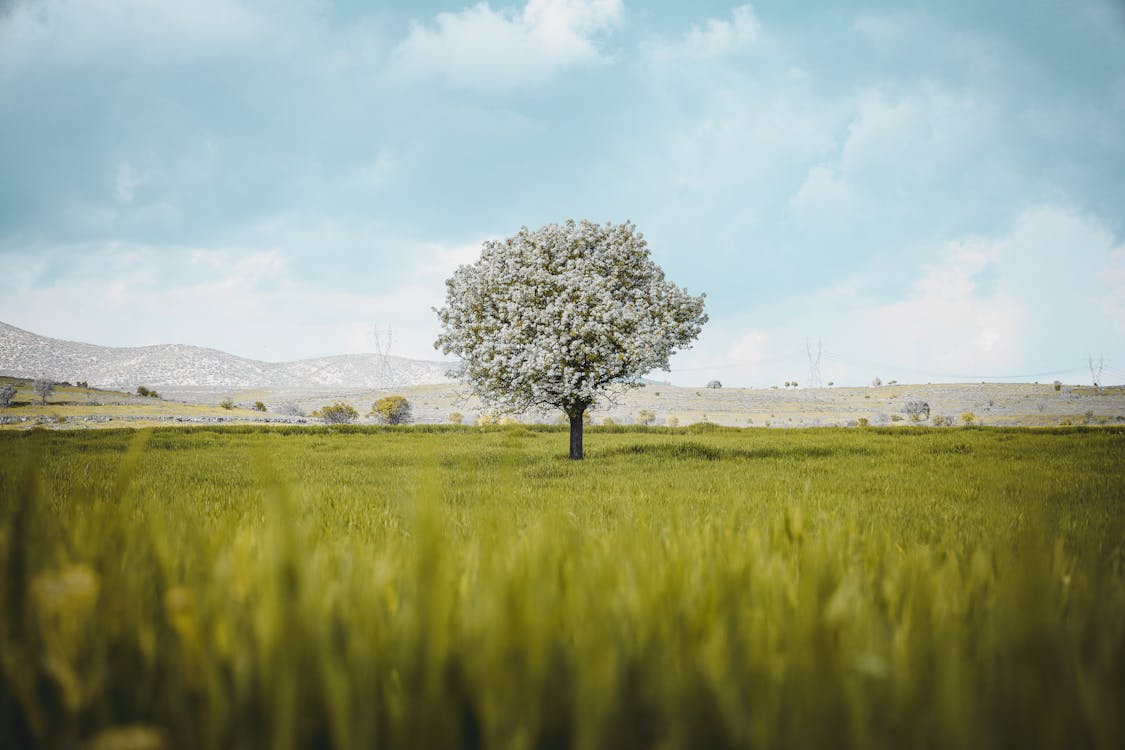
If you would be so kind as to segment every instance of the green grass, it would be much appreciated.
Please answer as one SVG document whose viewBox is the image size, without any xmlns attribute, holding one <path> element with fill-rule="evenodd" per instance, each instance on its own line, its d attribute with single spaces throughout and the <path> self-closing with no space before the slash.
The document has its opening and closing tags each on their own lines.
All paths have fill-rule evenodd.
<svg viewBox="0 0 1125 750">
<path fill-rule="evenodd" d="M 132 431 L 0 433 L 0 747 L 324 747 L 669 748 L 776 747 L 1123 747 L 1125 731 L 1125 431 L 1105 429 L 732 430 L 702 426 L 683 430 L 592 429 L 586 462 L 566 461 L 566 432 L 544 428 L 178 428 Z"/>
</svg>

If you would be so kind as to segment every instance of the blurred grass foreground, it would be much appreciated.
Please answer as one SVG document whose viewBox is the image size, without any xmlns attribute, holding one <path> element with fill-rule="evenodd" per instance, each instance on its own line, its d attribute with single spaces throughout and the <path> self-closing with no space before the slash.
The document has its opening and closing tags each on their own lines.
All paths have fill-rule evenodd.
<svg viewBox="0 0 1125 750">
<path fill-rule="evenodd" d="M 891 430 L 591 429 L 586 462 L 565 461 L 566 433 L 550 428 L 178 429 L 0 433 L 0 747 L 120 748 L 1037 748 L 1125 748 L 1125 432 L 1118 430 L 897 429 Z"/>
</svg>

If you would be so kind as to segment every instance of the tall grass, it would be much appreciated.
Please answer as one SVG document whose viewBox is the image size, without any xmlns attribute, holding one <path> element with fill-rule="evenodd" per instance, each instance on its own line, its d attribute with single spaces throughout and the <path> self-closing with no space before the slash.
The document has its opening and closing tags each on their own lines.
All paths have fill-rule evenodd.
<svg viewBox="0 0 1125 750">
<path fill-rule="evenodd" d="M 1125 433 L 1117 431 L 924 430 L 592 430 L 585 463 L 564 460 L 566 433 L 540 429 L 374 429 L 291 430 L 219 429 L 0 434 L 0 657 L 0 747 L 45 747 L 557 747 L 1121 747 L 1125 740 Z"/>
</svg>

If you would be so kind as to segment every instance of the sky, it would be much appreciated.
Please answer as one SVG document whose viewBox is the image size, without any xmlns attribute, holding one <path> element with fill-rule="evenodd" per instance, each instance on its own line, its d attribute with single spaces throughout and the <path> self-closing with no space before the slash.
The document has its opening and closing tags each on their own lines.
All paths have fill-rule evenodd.
<svg viewBox="0 0 1125 750">
<path fill-rule="evenodd" d="M 730 386 L 837 383 L 1004 380 L 1091 382 L 1090 359 L 1102 362 L 1101 384 L 1125 382 L 1125 4 L 1121 0 L 863 3 L 582 0 L 367 2 L 350 0 L 0 0 L 0 320 L 43 335 L 117 347 L 182 342 L 272 361 L 375 350 L 372 329 L 391 330 L 390 353 L 432 360 L 447 276 L 478 257 L 481 242 L 568 218 L 635 223 L 670 280 L 706 297 L 709 321 L 697 343 L 652 378 L 693 386 L 717 379 Z"/>
</svg>

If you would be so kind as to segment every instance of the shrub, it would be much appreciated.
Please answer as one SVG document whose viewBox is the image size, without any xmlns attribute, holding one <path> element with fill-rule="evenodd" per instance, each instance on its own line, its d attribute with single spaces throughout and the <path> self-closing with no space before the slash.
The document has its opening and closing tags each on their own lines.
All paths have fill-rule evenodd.
<svg viewBox="0 0 1125 750">
<path fill-rule="evenodd" d="M 54 393 L 56 382 L 48 379 L 37 379 L 33 381 L 32 388 L 35 393 L 41 397 L 41 402 L 44 406 L 47 398 Z"/>
<path fill-rule="evenodd" d="M 159 398 L 159 395 L 157 391 L 153 389 L 150 389 L 142 385 L 138 387 L 136 391 L 137 395 L 144 397 Z"/>
<path fill-rule="evenodd" d="M 12 385 L 5 385 L 0 390 L 0 408 L 10 407 L 18 390 Z"/>
<path fill-rule="evenodd" d="M 652 410 L 642 409 L 637 412 L 637 420 L 639 424 L 647 426 L 653 424 L 656 418 L 655 414 Z"/>
<path fill-rule="evenodd" d="M 868 419 L 864 417 L 859 417 L 856 421 L 857 426 L 863 428 L 868 427 L 869 423 Z"/>
<path fill-rule="evenodd" d="M 918 422 L 929 418 L 930 414 L 930 407 L 928 403 L 924 401 L 909 401 L 904 406 L 902 411 L 914 422 Z"/>
<path fill-rule="evenodd" d="M 88 381 L 77 381 L 75 385 L 78 387 L 85 389 L 88 389 L 89 387 Z"/>
<path fill-rule="evenodd" d="M 966 426 L 970 426 L 974 424 L 976 420 L 975 414 L 971 412 L 966 412 L 961 415 L 961 419 L 962 423 Z"/>
<path fill-rule="evenodd" d="M 267 408 L 263 401 L 256 401 L 253 406 L 253 409 L 260 412 L 266 412 Z"/>
<path fill-rule="evenodd" d="M 880 377 L 876 377 L 871 381 L 871 386 L 876 387 L 878 387 L 882 385 L 882 381 Z"/>
<path fill-rule="evenodd" d="M 220 403 L 219 406 L 224 409 L 228 410 L 232 410 L 235 405 L 232 399 L 228 398 L 223 399 Z"/>
<path fill-rule="evenodd" d="M 449 415 L 449 422 L 454 425 L 460 425 L 463 423 L 464 419 L 463 415 L 459 412 L 454 412 Z"/>
<path fill-rule="evenodd" d="M 898 414 L 894 414 L 892 415 L 891 416 L 891 421 L 894 422 L 898 422 L 903 421 L 904 418 L 900 415 Z"/>
<path fill-rule="evenodd" d="M 1061 391 L 1062 384 L 1060 380 L 1055 380 L 1053 383 L 1054 390 L 1057 392 Z"/>
<path fill-rule="evenodd" d="M 934 426 L 938 427 L 942 427 L 949 426 L 952 422 L 951 418 L 944 416 L 939 415 L 933 417 L 931 421 Z"/>
<path fill-rule="evenodd" d="M 828 381 L 827 386 L 829 387 L 833 387 L 834 385 L 834 381 Z"/>
<path fill-rule="evenodd" d="M 412 408 L 409 402 L 404 396 L 392 395 L 380 399 L 373 403 L 371 414 L 385 424 L 395 425 L 408 424 L 413 420 L 412 413 Z"/>
<path fill-rule="evenodd" d="M 327 405 L 312 413 L 312 416 L 320 418 L 331 424 L 349 423 L 355 420 L 358 416 L 357 410 L 348 403 L 338 402 L 330 405 Z"/>
<path fill-rule="evenodd" d="M 513 426 L 522 424 L 520 420 L 510 415 L 507 415 L 500 418 L 499 425 L 504 426 Z"/>
<path fill-rule="evenodd" d="M 706 387 L 710 389 L 718 389 L 722 388 L 722 383 L 718 380 L 712 380 L 708 382 Z"/>
</svg>

